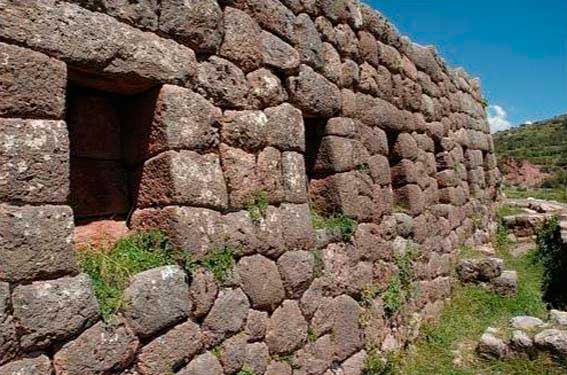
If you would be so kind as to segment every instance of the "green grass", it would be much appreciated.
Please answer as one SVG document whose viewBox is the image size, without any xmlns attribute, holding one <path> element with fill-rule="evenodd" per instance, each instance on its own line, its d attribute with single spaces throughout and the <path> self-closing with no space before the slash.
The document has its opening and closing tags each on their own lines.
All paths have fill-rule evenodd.
<svg viewBox="0 0 567 375">
<path fill-rule="evenodd" d="M 217 281 L 222 282 L 226 280 L 229 275 L 235 264 L 234 253 L 231 248 L 225 247 L 215 249 L 209 253 L 207 255 L 201 262 L 194 264 L 199 264 L 211 271 Z"/>
<path fill-rule="evenodd" d="M 256 223 L 262 220 L 266 215 L 269 204 L 267 192 L 261 190 L 256 192 L 255 192 L 245 206 L 245 207 L 249 214 L 251 220 Z"/>
<path fill-rule="evenodd" d="M 311 210 L 312 221 L 314 229 L 329 229 L 332 231 L 338 231 L 342 237 L 345 241 L 350 239 L 355 232 L 358 224 L 355 220 L 347 216 L 342 213 L 330 216 L 331 217 L 325 217 L 319 214 L 313 210 Z"/>
<path fill-rule="evenodd" d="M 529 315 L 545 318 L 547 311 L 543 301 L 541 288 L 544 269 L 533 261 L 533 252 L 518 258 L 510 256 L 507 249 L 507 242 L 501 241 L 497 247 L 498 256 L 503 257 L 507 269 L 515 269 L 519 275 L 519 290 L 517 296 L 510 298 L 499 296 L 476 285 L 459 286 L 444 310 L 437 324 L 425 325 L 422 329 L 422 336 L 412 351 L 408 353 L 394 374 L 403 375 L 437 374 L 442 375 L 497 375 L 519 375 L 564 374 L 565 370 L 561 368 L 545 355 L 535 360 L 521 359 L 490 361 L 483 360 L 477 357 L 474 351 L 479 338 L 487 327 L 504 327 L 511 318 L 518 315 Z M 459 363 L 454 363 L 455 358 L 459 358 Z"/>
<path fill-rule="evenodd" d="M 503 192 L 505 193 L 508 198 L 517 199 L 525 199 L 531 197 L 537 199 L 548 200 L 552 200 L 560 202 L 567 203 L 567 189 L 559 187 L 553 188 L 524 188 L 507 186 L 503 188 Z"/>
<path fill-rule="evenodd" d="M 525 213 L 525 211 L 521 208 L 508 205 L 502 205 L 502 206 L 498 208 L 498 216 L 501 217 L 517 215 Z"/>
<path fill-rule="evenodd" d="M 122 304 L 122 292 L 128 285 L 130 277 L 140 272 L 157 267 L 179 263 L 178 254 L 174 251 L 165 235 L 162 232 L 155 230 L 144 232 L 139 232 L 119 240 L 112 249 L 106 251 L 98 249 L 87 249 L 78 253 L 78 259 L 81 269 L 91 277 L 96 297 L 99 303 L 102 316 L 106 320 L 116 313 Z"/>
</svg>

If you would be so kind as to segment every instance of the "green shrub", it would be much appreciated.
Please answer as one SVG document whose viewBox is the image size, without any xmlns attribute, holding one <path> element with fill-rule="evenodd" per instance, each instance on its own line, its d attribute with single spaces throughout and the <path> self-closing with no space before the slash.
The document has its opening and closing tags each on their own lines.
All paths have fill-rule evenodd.
<svg viewBox="0 0 567 375">
<path fill-rule="evenodd" d="M 567 309 L 567 291 L 564 289 L 567 284 L 567 248 L 562 245 L 559 222 L 557 218 L 552 218 L 541 225 L 537 232 L 537 252 L 534 259 L 543 265 L 544 272 L 542 288 L 544 301 L 549 304 L 552 308 L 563 310 Z"/>
<path fill-rule="evenodd" d="M 398 312 L 401 308 L 405 299 L 404 292 L 402 288 L 402 284 L 399 275 L 394 275 L 385 291 L 382 294 L 382 299 L 384 303 L 384 308 L 387 316 L 391 316 Z"/>
<path fill-rule="evenodd" d="M 268 194 L 264 191 L 256 191 L 253 195 L 248 202 L 245 207 L 248 212 L 250 217 L 253 222 L 258 222 L 262 219 L 265 218 L 269 204 L 268 199 Z"/>
<path fill-rule="evenodd" d="M 389 375 L 394 373 L 395 367 L 394 361 L 389 360 L 380 354 L 376 351 L 371 351 L 366 358 L 363 370 L 363 375 Z"/>
<path fill-rule="evenodd" d="M 313 227 L 316 229 L 328 229 L 332 231 L 337 231 L 342 236 L 343 240 L 348 241 L 352 236 L 355 232 L 358 224 L 355 220 L 341 213 L 327 217 L 322 216 L 313 210 L 311 212 Z"/>
<path fill-rule="evenodd" d="M 249 367 L 245 367 L 238 371 L 236 375 L 256 375 L 256 371 L 255 373 L 252 369 L 247 368 Z"/>
<path fill-rule="evenodd" d="M 223 247 L 214 250 L 206 255 L 206 257 L 200 262 L 195 263 L 199 264 L 206 268 L 213 273 L 216 280 L 221 282 L 225 281 L 230 272 L 233 268 L 235 264 L 234 253 L 229 247 Z"/>
<path fill-rule="evenodd" d="M 130 276 L 157 267 L 175 264 L 184 263 L 182 257 L 174 251 L 167 238 L 162 232 L 155 230 L 140 232 L 130 235 L 118 241 L 113 248 L 108 251 L 101 251 L 97 249 L 88 249 L 78 253 L 78 259 L 81 269 L 91 277 L 96 297 L 98 301 L 103 318 L 107 319 L 117 312 L 122 303 L 122 292 L 128 285 Z"/>
</svg>

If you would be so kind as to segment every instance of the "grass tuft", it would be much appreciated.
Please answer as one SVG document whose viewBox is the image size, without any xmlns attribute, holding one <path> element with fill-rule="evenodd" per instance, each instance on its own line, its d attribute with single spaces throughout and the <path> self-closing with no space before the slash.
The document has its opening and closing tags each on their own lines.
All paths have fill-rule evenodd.
<svg viewBox="0 0 567 375">
<path fill-rule="evenodd" d="M 319 214 L 313 210 L 311 210 L 312 221 L 314 229 L 328 229 L 332 231 L 337 231 L 342 235 L 343 240 L 348 241 L 354 234 L 358 225 L 357 221 L 347 216 L 342 213 L 330 216 L 331 217 L 324 217 Z"/>
<path fill-rule="evenodd" d="M 204 267 L 211 271 L 217 281 L 221 282 L 225 281 L 230 274 L 230 272 L 234 267 L 235 264 L 234 253 L 232 249 L 228 247 L 223 247 L 214 250 L 208 254 L 200 263 Z"/>
<path fill-rule="evenodd" d="M 247 210 L 252 221 L 257 223 L 261 221 L 266 216 L 267 210 L 269 206 L 268 196 L 266 192 L 262 190 L 255 192 L 245 206 L 246 210 Z"/>
</svg>

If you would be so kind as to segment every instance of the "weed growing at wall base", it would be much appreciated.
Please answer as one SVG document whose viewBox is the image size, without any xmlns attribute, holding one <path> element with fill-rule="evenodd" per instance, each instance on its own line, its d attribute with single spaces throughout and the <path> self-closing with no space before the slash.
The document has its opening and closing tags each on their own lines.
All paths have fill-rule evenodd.
<svg viewBox="0 0 567 375">
<path fill-rule="evenodd" d="M 311 210 L 312 221 L 314 229 L 327 229 L 333 232 L 338 232 L 345 241 L 349 240 L 355 232 L 358 224 L 357 221 L 349 217 L 342 213 L 334 215 L 328 217 L 324 217 L 313 210 Z"/>
</svg>

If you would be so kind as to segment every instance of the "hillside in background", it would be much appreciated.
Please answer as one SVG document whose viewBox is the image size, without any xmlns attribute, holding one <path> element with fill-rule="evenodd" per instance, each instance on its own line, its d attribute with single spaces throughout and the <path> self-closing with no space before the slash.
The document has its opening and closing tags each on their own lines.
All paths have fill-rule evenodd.
<svg viewBox="0 0 567 375">
<path fill-rule="evenodd" d="M 500 160 L 510 156 L 517 160 L 526 160 L 535 165 L 540 166 L 546 171 L 555 172 L 559 169 L 563 169 L 567 168 L 567 114 L 550 119 L 536 122 L 528 125 L 526 124 L 507 130 L 498 132 L 494 134 L 494 140 L 497 154 Z"/>
</svg>

